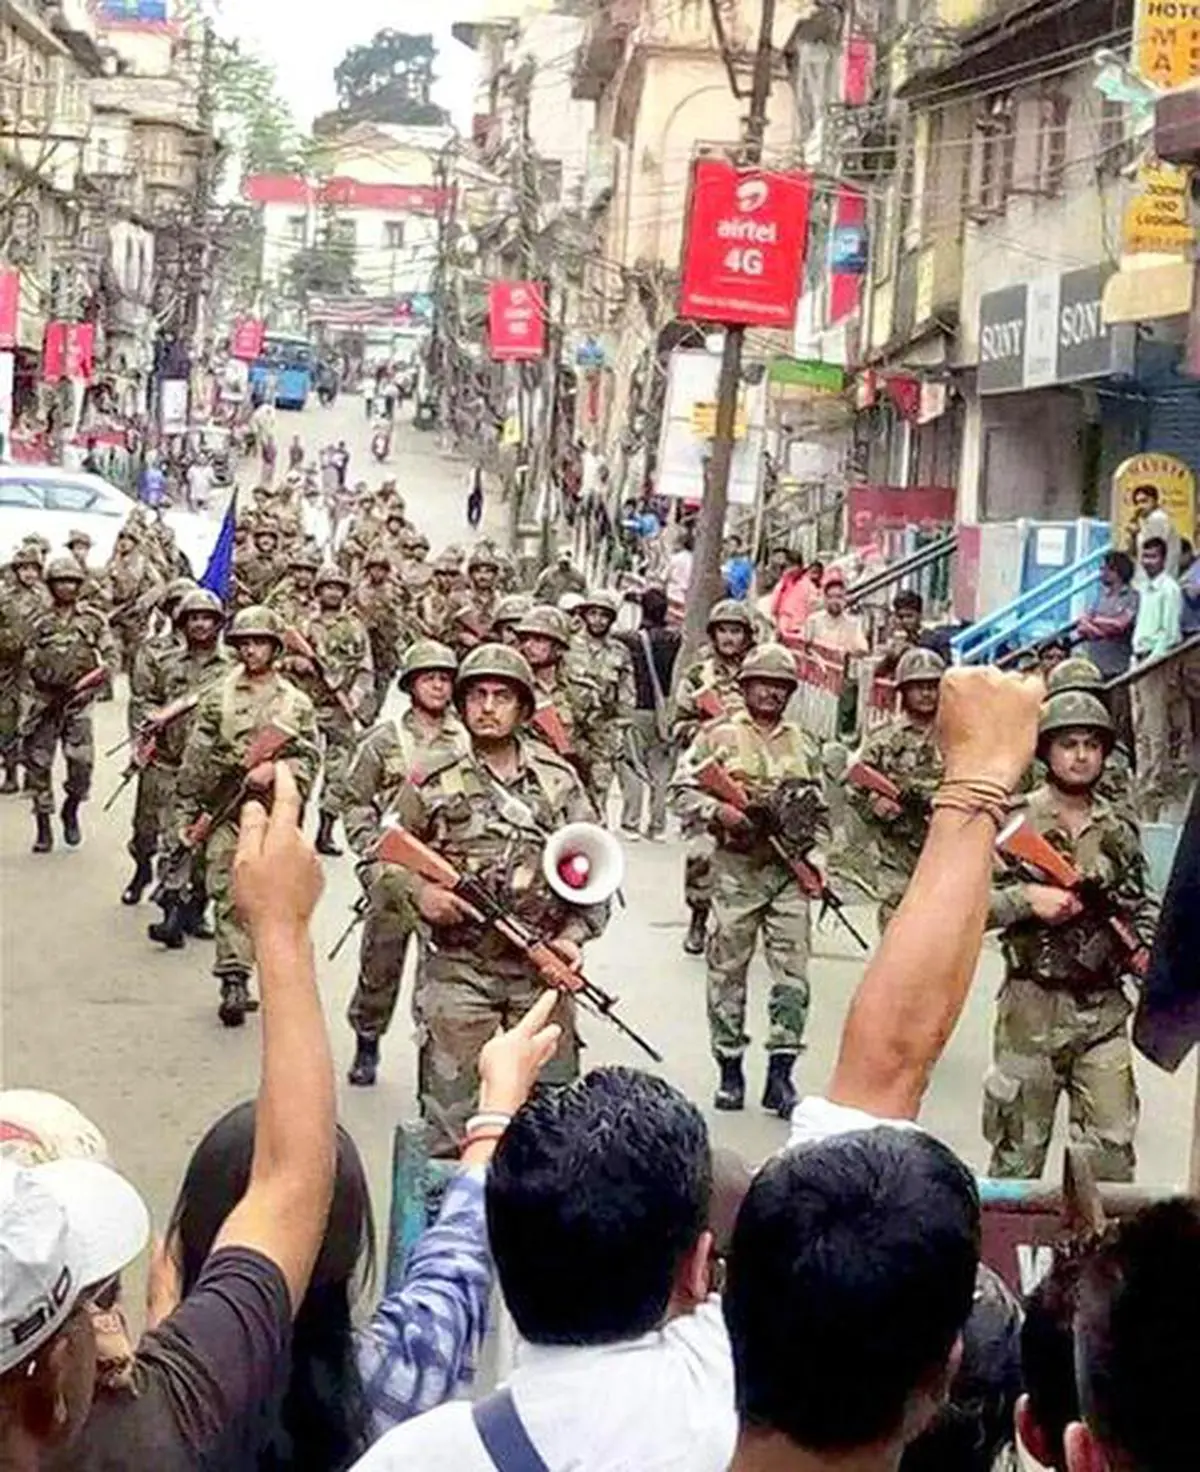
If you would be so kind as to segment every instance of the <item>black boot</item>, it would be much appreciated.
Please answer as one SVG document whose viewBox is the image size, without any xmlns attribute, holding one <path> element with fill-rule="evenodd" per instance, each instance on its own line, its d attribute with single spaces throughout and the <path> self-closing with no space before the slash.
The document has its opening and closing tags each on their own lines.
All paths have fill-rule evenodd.
<svg viewBox="0 0 1200 1472">
<path fill-rule="evenodd" d="M 194 892 L 184 905 L 182 913 L 182 924 L 185 934 L 197 940 L 209 941 L 215 939 L 215 932 L 206 919 L 208 896 L 206 891 L 202 889 Z"/>
<path fill-rule="evenodd" d="M 248 976 L 239 973 L 221 977 L 221 999 L 218 1014 L 221 1023 L 226 1027 L 233 1028 L 243 1026 L 246 1014 L 259 1010 L 259 1001 L 251 998 L 249 993 Z"/>
<path fill-rule="evenodd" d="M 52 851 L 54 844 L 51 820 L 51 815 L 44 813 L 35 813 L 36 837 L 32 852 L 37 853 L 47 853 Z"/>
<path fill-rule="evenodd" d="M 153 880 L 153 866 L 150 858 L 138 857 L 135 862 L 135 871 L 120 899 L 125 906 L 134 906 L 140 903 L 145 890 Z"/>
<path fill-rule="evenodd" d="M 737 1057 L 723 1057 L 718 1060 L 721 1077 L 720 1084 L 714 1098 L 714 1107 L 720 1111 L 740 1111 L 744 1108 L 745 1084 L 741 1059 Z"/>
<path fill-rule="evenodd" d="M 18 762 L 14 759 L 5 761 L 4 768 L 4 779 L 3 784 L 0 788 L 0 794 L 8 795 L 18 793 L 20 789 L 18 770 Z"/>
<path fill-rule="evenodd" d="M 683 951 L 689 955 L 699 955 L 704 954 L 707 922 L 709 911 L 709 905 L 691 905 L 691 917 L 689 927 L 683 942 Z"/>
<path fill-rule="evenodd" d="M 77 847 L 81 842 L 81 832 L 78 821 L 80 801 L 78 797 L 68 795 L 65 799 L 60 812 L 60 816 L 63 826 L 63 834 L 65 843 L 70 847 Z"/>
<path fill-rule="evenodd" d="M 348 1081 L 352 1086 L 367 1087 L 373 1086 L 376 1081 L 379 1058 L 379 1039 L 357 1035 L 355 1056 L 348 1074 Z"/>
<path fill-rule="evenodd" d="M 315 845 L 316 851 L 323 856 L 338 857 L 342 855 L 342 849 L 336 845 L 334 835 L 335 815 L 322 811 L 319 815 L 319 825 Z"/>
<path fill-rule="evenodd" d="M 147 934 L 149 939 L 170 949 L 183 949 L 186 943 L 185 931 L 183 922 L 184 902 L 180 895 L 173 893 L 162 895 L 163 919 L 147 927 Z"/>
<path fill-rule="evenodd" d="M 797 1101 L 797 1094 L 791 1075 L 797 1055 L 790 1053 L 774 1053 L 769 1056 L 767 1077 L 761 1102 L 763 1108 L 786 1120 L 790 1118 Z"/>
</svg>

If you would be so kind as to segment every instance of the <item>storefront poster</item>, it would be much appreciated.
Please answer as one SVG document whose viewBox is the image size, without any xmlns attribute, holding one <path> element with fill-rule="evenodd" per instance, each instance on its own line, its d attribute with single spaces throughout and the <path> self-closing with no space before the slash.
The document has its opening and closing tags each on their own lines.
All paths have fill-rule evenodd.
<svg viewBox="0 0 1200 1472">
<path fill-rule="evenodd" d="M 1159 508 L 1166 513 L 1180 538 L 1194 540 L 1196 484 L 1195 475 L 1186 463 L 1174 456 L 1144 451 L 1127 459 L 1116 470 L 1113 479 L 1114 546 L 1126 547 L 1130 540 L 1130 529 L 1134 519 L 1133 493 L 1139 486 L 1151 486 L 1157 491 Z"/>
</svg>

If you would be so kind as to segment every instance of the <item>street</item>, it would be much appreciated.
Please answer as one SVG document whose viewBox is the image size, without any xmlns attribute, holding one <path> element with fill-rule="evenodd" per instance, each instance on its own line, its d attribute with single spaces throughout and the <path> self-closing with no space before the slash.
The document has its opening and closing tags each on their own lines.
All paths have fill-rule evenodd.
<svg viewBox="0 0 1200 1472">
<path fill-rule="evenodd" d="M 258 1069 L 258 1021 L 232 1033 L 218 1026 L 210 945 L 191 943 L 185 951 L 169 954 L 150 944 L 144 930 L 159 912 L 149 904 L 127 910 L 118 900 L 130 872 L 124 847 L 134 798 L 131 787 L 107 816 L 100 812 L 124 765 L 123 754 L 99 759 L 93 799 L 84 812 L 84 847 L 34 858 L 28 800 L 15 796 L 0 801 L 0 1061 L 4 1086 L 41 1086 L 68 1096 L 102 1127 L 121 1167 L 145 1193 L 161 1229 L 190 1151 L 205 1128 L 229 1105 L 254 1093 Z M 626 909 L 616 909 L 606 936 L 586 952 L 589 975 L 620 998 L 624 1017 L 663 1051 L 666 1074 L 708 1110 L 715 1078 L 706 1043 L 703 961 L 683 956 L 682 847 L 672 842 L 627 844 Z M 369 1164 L 380 1234 L 386 1219 L 391 1132 L 395 1121 L 416 1115 L 408 985 L 385 1043 L 379 1085 L 371 1090 L 352 1090 L 343 1082 L 353 1040 L 343 1016 L 356 969 L 356 938 L 331 965 L 324 955 L 341 931 L 357 892 L 352 859 L 326 860 L 327 887 L 317 916 L 315 941 L 341 1088 L 342 1116 Z M 991 1001 L 1001 972 L 997 953 L 987 949 L 966 1015 L 934 1077 L 923 1120 L 977 1168 L 987 1161 L 978 1123 L 981 1082 L 987 1068 Z M 471 542 L 464 518 L 465 464 L 438 453 L 434 435 L 414 432 L 405 420 L 398 430 L 391 464 L 414 520 L 431 538 L 434 554 L 449 541 Z M 809 1047 L 796 1073 L 802 1092 L 822 1088 L 832 1067 L 845 1008 L 863 968 L 853 941 L 829 921 L 815 936 Z M 1140 1180 L 1158 1186 L 1183 1182 L 1189 1140 L 1194 1076 L 1191 1064 L 1177 1079 L 1142 1066 L 1143 1122 L 1139 1140 Z M 345 437 L 353 453 L 350 476 L 376 484 L 381 474 L 367 453 L 368 429 L 359 399 L 345 399 L 332 409 L 279 416 L 281 444 L 298 428 L 313 456 L 319 442 Z M 743 1115 L 709 1115 L 715 1141 L 759 1159 L 784 1141 L 786 1126 L 758 1109 L 764 1064 L 760 1047 L 748 1055 L 749 1106 Z M 602 1021 L 583 1018 L 588 1062 L 642 1065 L 643 1056 Z M 124 692 L 95 711 L 99 752 L 124 735 Z M 752 1035 L 764 1036 L 765 974 L 755 963 Z M 484 530 L 501 533 L 502 507 L 490 504 Z M 873 935 L 872 912 L 858 907 L 854 921 Z"/>
</svg>

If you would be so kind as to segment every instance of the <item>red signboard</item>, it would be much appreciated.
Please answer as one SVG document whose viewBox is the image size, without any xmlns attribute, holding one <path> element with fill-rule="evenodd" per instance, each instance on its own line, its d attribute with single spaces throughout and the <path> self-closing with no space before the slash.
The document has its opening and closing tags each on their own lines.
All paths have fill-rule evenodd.
<svg viewBox="0 0 1200 1472">
<path fill-rule="evenodd" d="M 857 308 L 861 299 L 864 278 L 862 272 L 831 269 L 830 278 L 828 325 L 836 324 Z M 836 195 L 833 224 L 834 231 L 866 228 L 866 196 L 859 191 L 846 186 L 839 186 Z"/>
<path fill-rule="evenodd" d="M 65 347 L 65 374 L 67 378 L 90 383 L 94 373 L 95 343 L 95 325 L 91 323 L 76 323 L 68 325 Z"/>
<path fill-rule="evenodd" d="M 448 207 L 454 198 L 454 190 L 429 186 L 366 182 L 340 176 L 317 182 L 298 175 L 264 173 L 246 176 L 242 186 L 243 197 L 250 203 L 260 205 L 280 204 L 304 207 L 311 204 L 401 212 L 432 214 Z"/>
<path fill-rule="evenodd" d="M 792 328 L 807 244 L 811 181 L 807 174 L 741 170 L 728 160 L 705 158 L 694 163 L 679 313 L 686 318 L 762 327 Z"/>
<path fill-rule="evenodd" d="M 852 485 L 847 490 L 847 512 L 850 545 L 856 547 L 866 546 L 882 531 L 914 525 L 930 528 L 952 525 L 955 520 L 956 492 L 954 487 L 924 486 L 901 487 L 888 485 Z"/>
<path fill-rule="evenodd" d="M 230 353 L 233 358 L 249 362 L 256 360 L 262 353 L 265 334 L 265 322 L 258 318 L 241 318 L 236 321 L 231 340 Z"/>
<path fill-rule="evenodd" d="M 60 382 L 65 376 L 67 323 L 60 321 L 52 321 L 47 324 L 44 332 L 43 355 L 43 379 L 49 383 Z"/>
<path fill-rule="evenodd" d="M 519 361 L 539 359 L 545 355 L 546 317 L 543 283 L 535 281 L 500 281 L 492 283 L 489 293 L 489 337 L 491 357 L 495 360 Z"/>
<path fill-rule="evenodd" d="M 9 350 L 16 347 L 20 296 L 20 274 L 14 270 L 2 270 L 0 274 L 0 350 Z"/>
</svg>

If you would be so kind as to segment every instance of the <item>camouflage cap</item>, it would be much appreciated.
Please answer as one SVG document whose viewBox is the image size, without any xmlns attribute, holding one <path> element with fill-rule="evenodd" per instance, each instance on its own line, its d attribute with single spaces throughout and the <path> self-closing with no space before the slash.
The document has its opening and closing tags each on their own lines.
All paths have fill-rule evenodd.
<svg viewBox="0 0 1200 1472">
<path fill-rule="evenodd" d="M 222 602 L 218 596 L 208 589 L 195 587 L 186 593 L 180 600 L 174 616 L 174 621 L 177 625 L 193 614 L 206 614 L 214 616 L 224 622 L 225 612 Z"/>
<path fill-rule="evenodd" d="M 1073 656 L 1063 660 L 1053 668 L 1047 677 L 1046 689 L 1048 697 L 1075 691 L 1094 693 L 1103 689 L 1104 679 L 1098 666 L 1091 660 L 1081 656 Z"/>
<path fill-rule="evenodd" d="M 498 628 L 504 625 L 517 624 L 533 606 L 532 596 L 525 593 L 505 595 L 497 601 L 493 614 L 493 625 Z"/>
<path fill-rule="evenodd" d="M 315 571 L 321 567 L 321 558 L 319 552 L 308 546 L 302 544 L 290 553 L 286 560 L 289 568 L 303 568 Z"/>
<path fill-rule="evenodd" d="M 714 604 L 709 614 L 706 626 L 709 633 L 719 624 L 735 625 L 743 628 L 748 632 L 753 633 L 753 622 L 749 609 L 740 601 L 732 599 L 723 599 Z"/>
<path fill-rule="evenodd" d="M 934 650 L 919 647 L 909 649 L 900 657 L 895 669 L 894 683 L 899 688 L 914 683 L 940 681 L 945 671 L 945 663 Z"/>
<path fill-rule="evenodd" d="M 444 551 L 433 561 L 432 568 L 435 573 L 444 573 L 456 575 L 459 571 L 459 564 L 453 555 Z"/>
<path fill-rule="evenodd" d="M 799 682 L 794 654 L 783 645 L 776 643 L 766 643 L 750 651 L 737 674 L 738 683 L 743 684 L 754 679 L 774 681 L 787 684 L 794 688 Z"/>
<path fill-rule="evenodd" d="M 506 680 L 517 687 L 529 712 L 535 707 L 534 676 L 529 664 L 519 652 L 509 646 L 497 643 L 483 643 L 468 653 L 458 667 L 455 688 L 455 698 L 461 706 L 467 688 L 473 681 L 488 677 Z"/>
<path fill-rule="evenodd" d="M 539 636 L 551 639 L 565 648 L 571 643 L 571 633 L 567 616 L 561 609 L 545 604 L 534 604 L 515 625 L 515 632 L 518 637 L 527 636 Z"/>
<path fill-rule="evenodd" d="M 1079 690 L 1070 690 L 1052 695 L 1043 704 L 1039 718 L 1038 731 L 1039 740 L 1056 732 L 1072 729 L 1093 729 L 1103 732 L 1111 740 L 1114 733 L 1113 721 L 1103 702 L 1095 695 Z"/>
<path fill-rule="evenodd" d="M 25 535 L 22 539 L 22 546 L 41 548 L 44 554 L 49 552 L 52 544 L 48 538 L 41 534 L 33 532 Z M 70 545 L 69 538 L 67 545 Z"/>
<path fill-rule="evenodd" d="M 75 559 L 70 557 L 60 557 L 52 560 L 47 567 L 45 573 L 45 579 L 47 583 L 58 581 L 64 582 L 71 581 L 82 583 L 85 579 L 86 574 Z"/>
<path fill-rule="evenodd" d="M 250 605 L 236 614 L 225 636 L 227 642 L 234 643 L 242 639 L 268 638 L 282 644 L 283 636 L 283 623 L 275 611 L 262 605 Z"/>
<path fill-rule="evenodd" d="M 68 533 L 65 544 L 68 548 L 77 545 L 84 545 L 89 547 L 93 545 L 93 538 L 85 531 L 77 529 L 73 529 Z"/>
<path fill-rule="evenodd" d="M 314 582 L 314 586 L 317 590 L 324 586 L 335 584 L 348 590 L 352 584 L 350 576 L 340 567 L 335 564 L 326 564 L 318 569 Z"/>
<path fill-rule="evenodd" d="M 406 651 L 402 661 L 397 684 L 406 691 L 417 674 L 433 671 L 456 672 L 458 668 L 458 661 L 454 651 L 441 642 L 431 639 L 417 639 Z"/>
<path fill-rule="evenodd" d="M 600 589 L 591 591 L 582 598 L 578 606 L 580 610 L 595 609 L 601 610 L 615 618 L 619 612 L 621 603 L 620 597 L 615 591 L 608 589 Z"/>
<path fill-rule="evenodd" d="M 388 549 L 381 544 L 376 544 L 366 550 L 363 562 L 364 568 L 369 566 L 380 565 L 391 567 L 392 563 L 392 556 Z"/>
<path fill-rule="evenodd" d="M 556 606 L 561 612 L 569 617 L 582 608 L 585 601 L 584 596 L 574 591 L 568 590 L 559 596 Z"/>
</svg>

